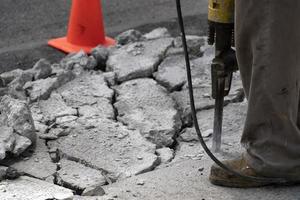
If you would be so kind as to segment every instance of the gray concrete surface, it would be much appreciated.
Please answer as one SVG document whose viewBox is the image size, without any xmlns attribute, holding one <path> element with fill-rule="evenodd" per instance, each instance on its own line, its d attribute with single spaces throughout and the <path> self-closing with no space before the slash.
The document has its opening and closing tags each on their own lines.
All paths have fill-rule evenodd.
<svg viewBox="0 0 300 200">
<path fill-rule="evenodd" d="M 84 61 L 87 57 L 79 53 L 63 60 L 74 58 L 71 65 L 55 65 L 50 68 L 58 73 L 62 69 L 75 73 L 76 77 L 58 88 L 50 91 L 49 99 L 41 101 L 38 97 L 36 103 L 29 103 L 35 124 L 46 127 L 43 134 L 37 133 L 39 138 L 35 149 L 30 149 L 30 154 L 23 154 L 19 160 L 12 159 L 16 162 L 1 163 L 8 167 L 12 166 L 17 168 L 19 172 L 34 178 L 22 177 L 13 181 L 4 181 L 0 183 L 0 198 L 7 200 L 44 200 L 48 199 L 105 200 L 124 200 L 145 199 L 172 200 L 258 200 L 299 200 L 300 191 L 299 186 L 289 187 L 270 187 L 246 189 L 223 188 L 211 185 L 208 180 L 209 173 L 212 162 L 204 152 L 196 136 L 195 130 L 190 123 L 177 123 L 179 127 L 169 127 L 178 122 L 179 118 L 185 122 L 185 115 L 189 115 L 188 102 L 185 85 L 176 92 L 171 92 L 164 86 L 154 79 L 153 74 L 159 74 L 164 73 L 155 68 L 152 75 L 144 74 L 142 70 L 147 65 L 148 57 L 140 57 L 141 63 L 134 70 L 135 78 L 129 77 L 122 83 L 113 80 L 108 81 L 107 77 L 113 78 L 110 74 L 116 74 L 116 69 L 112 68 L 110 72 L 103 73 L 98 70 L 94 70 L 85 66 L 89 63 Z M 205 140 L 210 148 L 212 141 L 211 132 L 213 125 L 214 111 L 210 94 L 207 90 L 211 87 L 209 75 L 212 47 L 202 44 L 200 49 L 202 53 L 192 61 L 192 77 L 197 97 L 198 109 L 197 116 L 202 131 L 206 135 Z M 247 102 L 242 98 L 237 101 L 229 101 L 224 110 L 224 122 L 222 140 L 222 151 L 217 155 L 221 160 L 235 158 L 241 155 L 244 150 L 239 143 L 247 110 Z M 164 133 L 176 142 L 168 145 L 167 152 L 162 151 L 161 146 L 155 145 Z M 140 46 L 141 41 L 125 45 L 121 48 L 112 48 L 109 57 L 117 51 L 125 54 L 131 46 Z M 234 90 L 243 87 L 236 72 L 230 99 L 237 95 Z M 173 68 L 178 68 L 177 58 L 168 54 L 155 56 L 161 58 L 161 62 L 168 58 L 173 59 Z M 97 197 L 82 197 L 84 190 L 92 192 L 99 190 L 97 195 L 106 195 Z M 78 196 L 74 199 L 72 193 L 58 186 L 69 188 Z M 35 190 L 41 190 L 40 198 L 36 198 Z M 129 58 L 125 56 L 119 59 L 120 64 Z M 140 54 L 149 54 L 148 50 L 141 50 Z M 67 196 L 61 196 L 61 191 L 66 191 Z M 174 116 L 174 112 L 180 113 L 178 118 Z M 155 41 L 167 40 L 171 39 L 163 38 Z M 197 37 L 193 37 L 195 42 L 199 41 Z M 24 93 L 29 97 L 31 91 Z M 170 72 L 165 76 L 173 76 Z M 28 81 L 36 83 L 40 80 Z M 174 43 L 170 49 L 176 47 Z M 177 78 L 178 84 L 182 80 Z"/>
<path fill-rule="evenodd" d="M 26 69 L 32 66 L 39 58 L 44 57 L 53 61 L 60 60 L 64 54 L 50 48 L 45 45 L 48 39 L 65 35 L 66 32 L 70 6 L 70 0 L 53 0 L 49 1 L 41 0 L 24 0 L 20 1 L 12 0 L 2 0 L 0 8 L 0 73 L 15 68 L 19 68 Z M 175 1 L 171 0 L 149 0 L 145 1 L 137 0 L 102 0 L 107 35 L 114 36 L 124 30 L 136 27 L 143 31 L 147 31 L 159 25 L 168 27 L 174 33 L 178 33 L 178 30 L 175 18 L 176 16 Z M 203 29 L 206 25 L 206 0 L 185 0 L 183 4 L 183 10 L 186 17 L 187 25 L 189 32 L 193 33 L 204 34 Z"/>
</svg>

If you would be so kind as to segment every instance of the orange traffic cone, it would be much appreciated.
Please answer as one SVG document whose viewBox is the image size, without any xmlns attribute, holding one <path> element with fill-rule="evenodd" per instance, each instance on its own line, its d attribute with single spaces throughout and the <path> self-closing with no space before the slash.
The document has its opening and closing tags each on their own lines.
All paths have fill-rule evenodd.
<svg viewBox="0 0 300 200">
<path fill-rule="evenodd" d="M 86 53 L 90 53 L 91 49 L 99 45 L 108 46 L 115 45 L 116 41 L 111 38 L 105 36 L 105 32 L 104 28 L 102 11 L 101 4 L 101 0 L 73 0 L 68 30 L 67 37 L 50 40 L 48 44 L 53 47 L 68 53 L 77 52 L 83 49 Z"/>
</svg>

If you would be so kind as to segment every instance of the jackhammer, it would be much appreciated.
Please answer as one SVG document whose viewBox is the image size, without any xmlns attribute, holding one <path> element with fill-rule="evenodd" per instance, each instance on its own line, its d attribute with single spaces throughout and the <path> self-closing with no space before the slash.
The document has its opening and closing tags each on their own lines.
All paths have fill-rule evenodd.
<svg viewBox="0 0 300 200">
<path fill-rule="evenodd" d="M 213 135 L 213 145 L 212 149 L 216 152 L 220 150 L 221 142 L 224 97 L 228 95 L 231 85 L 233 71 L 238 70 L 235 52 L 232 46 L 234 46 L 234 14 L 235 0 L 209 0 L 208 22 L 209 26 L 208 43 L 211 45 L 215 44 L 215 57 L 212 62 L 211 68 L 212 90 L 212 96 L 215 100 L 214 132 Z M 199 127 L 195 105 L 190 63 L 188 50 L 185 31 L 181 8 L 181 0 L 176 0 L 176 4 L 178 17 L 178 21 L 181 32 L 184 53 L 186 64 L 187 79 L 188 79 L 190 102 L 193 120 L 196 132 L 200 142 L 203 148 L 210 158 L 219 166 L 233 175 L 251 180 L 264 182 L 265 181 L 277 183 L 285 183 L 286 180 L 279 178 L 264 178 L 244 175 L 231 169 L 220 161 L 209 149 L 205 142 Z"/>
<path fill-rule="evenodd" d="M 227 0 L 223 1 L 217 0 L 209 0 L 208 20 L 209 24 L 208 45 L 215 45 L 215 57 L 212 62 L 211 69 L 212 92 L 212 96 L 215 100 L 214 126 L 213 129 L 213 144 L 212 148 L 214 152 L 219 152 L 221 147 L 222 123 L 223 116 L 223 112 L 224 96 L 228 96 L 231 86 L 233 72 L 238 70 L 235 52 L 232 48 L 234 45 L 234 0 Z"/>
</svg>

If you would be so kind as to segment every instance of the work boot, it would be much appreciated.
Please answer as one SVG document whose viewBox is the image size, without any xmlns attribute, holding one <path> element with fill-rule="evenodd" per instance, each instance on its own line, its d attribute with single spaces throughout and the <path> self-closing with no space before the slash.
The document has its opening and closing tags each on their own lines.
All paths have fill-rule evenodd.
<svg viewBox="0 0 300 200">
<path fill-rule="evenodd" d="M 258 187 L 266 186 L 271 185 L 278 185 L 276 184 L 283 185 L 288 185 L 295 184 L 295 182 L 286 182 L 282 183 L 282 182 L 275 183 L 274 180 L 268 180 L 268 178 L 261 176 L 258 174 L 249 166 L 244 158 L 239 158 L 239 159 L 224 161 L 223 163 L 231 169 L 243 175 L 256 177 L 260 177 L 265 179 L 267 179 L 263 181 L 253 180 L 234 175 L 215 164 L 211 167 L 211 172 L 209 178 L 210 182 L 215 185 L 227 187 L 245 188 Z"/>
</svg>

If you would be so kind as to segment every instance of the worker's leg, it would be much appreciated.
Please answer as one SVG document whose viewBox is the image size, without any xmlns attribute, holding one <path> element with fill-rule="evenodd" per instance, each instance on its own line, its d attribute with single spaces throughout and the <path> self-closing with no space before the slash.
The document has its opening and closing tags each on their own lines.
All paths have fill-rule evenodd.
<svg viewBox="0 0 300 200">
<path fill-rule="evenodd" d="M 247 150 L 246 159 L 249 165 L 256 171 L 265 176 L 280 177 L 289 177 L 295 175 L 300 177 L 300 145 L 299 116 L 300 61 L 300 0 L 238 0 L 236 3 L 236 34 L 237 56 L 245 90 L 248 100 L 248 111 L 244 131 L 242 138 L 242 143 Z"/>
</svg>

